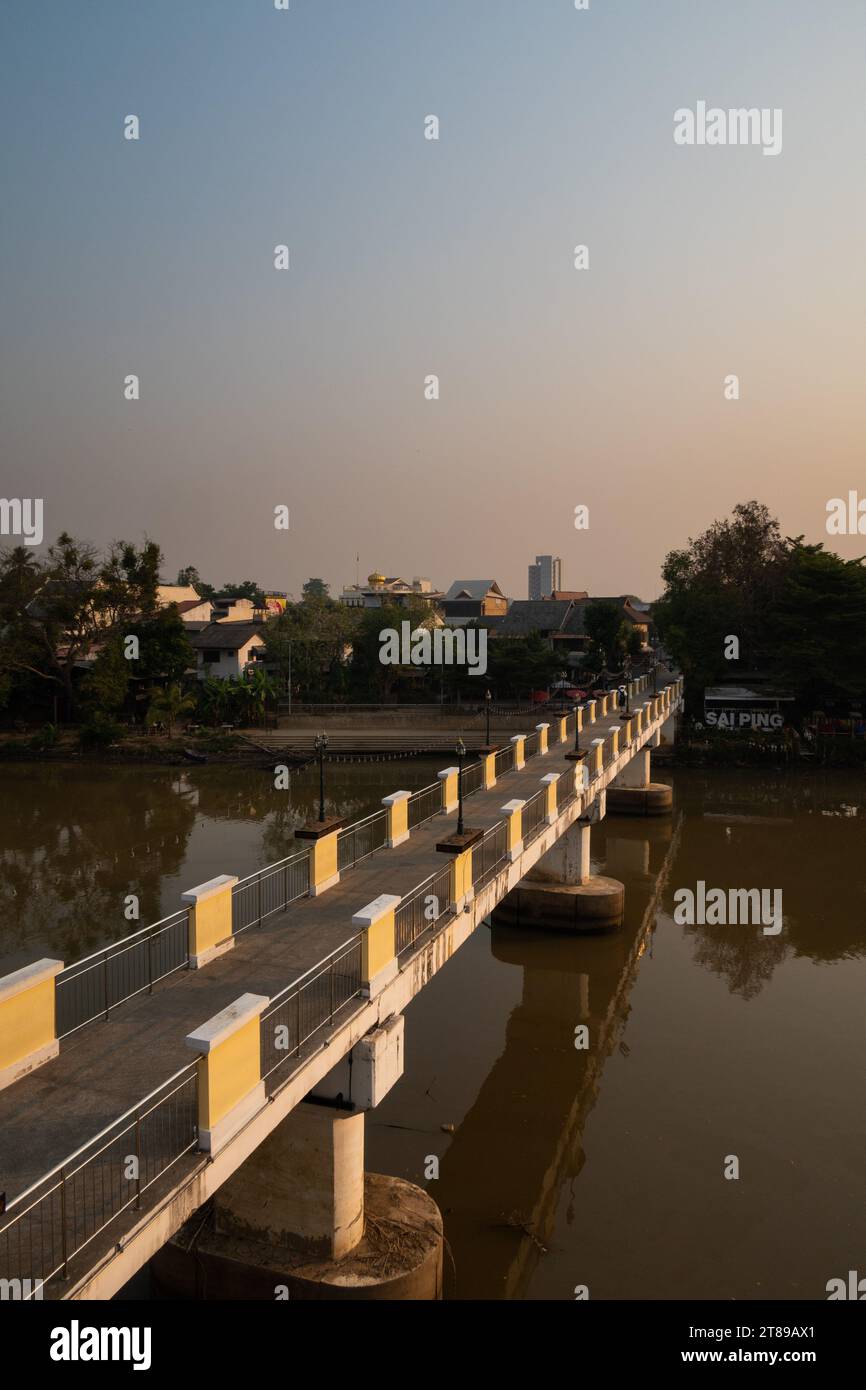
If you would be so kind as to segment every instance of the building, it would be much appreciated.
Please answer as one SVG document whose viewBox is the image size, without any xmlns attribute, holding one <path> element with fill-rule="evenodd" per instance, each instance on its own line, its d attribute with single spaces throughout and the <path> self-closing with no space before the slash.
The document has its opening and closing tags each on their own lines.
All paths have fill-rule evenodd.
<svg viewBox="0 0 866 1390">
<path fill-rule="evenodd" d="M 561 559 L 548 555 L 536 556 L 535 564 L 528 567 L 528 598 L 537 600 L 551 597 L 555 590 L 561 589 Z"/>
<path fill-rule="evenodd" d="M 554 589 L 550 596 L 554 600 L 565 600 L 578 601 L 586 599 L 589 597 L 588 591 L 574 591 L 570 590 Z"/>
<path fill-rule="evenodd" d="M 443 597 L 442 606 L 445 623 L 452 626 L 464 624 L 479 618 L 504 617 L 508 610 L 508 600 L 495 580 L 491 579 L 475 580 L 456 580 Z"/>
<path fill-rule="evenodd" d="M 225 622 L 212 622 L 200 631 L 190 633 L 189 640 L 196 653 L 197 675 L 200 680 L 210 676 L 221 679 L 242 678 L 248 669 L 262 659 L 265 647 L 263 623 L 258 622 L 229 621 Z"/>
<path fill-rule="evenodd" d="M 434 589 L 431 581 L 427 578 L 415 577 L 410 585 L 400 577 L 390 577 L 374 572 L 368 576 L 367 583 L 347 586 L 339 596 L 339 601 L 347 606 L 357 608 L 380 608 L 384 606 L 407 606 L 410 602 L 423 603 L 432 609 L 444 598 L 442 592 Z"/>
<path fill-rule="evenodd" d="M 211 601 L 212 609 L 212 621 L 222 623 L 249 623 L 253 621 L 256 611 L 253 601 L 247 597 L 229 596 L 224 598 L 215 598 Z"/>
<path fill-rule="evenodd" d="M 586 611 L 595 603 L 610 603 L 620 609 L 625 622 L 639 631 L 643 650 L 648 649 L 651 620 L 648 613 L 635 609 L 628 595 L 609 598 L 591 598 L 584 595 L 577 599 L 562 597 L 534 600 L 513 600 L 506 616 L 491 628 L 491 636 L 497 638 L 525 638 L 534 632 L 539 634 L 553 650 L 561 652 L 564 667 L 579 667 L 590 640 L 585 627 Z"/>
<path fill-rule="evenodd" d="M 189 603 L 194 600 L 198 603 L 204 601 L 193 586 L 187 585 L 158 584 L 157 589 L 157 603 L 160 608 L 165 608 L 174 603 L 178 605 Z"/>
</svg>

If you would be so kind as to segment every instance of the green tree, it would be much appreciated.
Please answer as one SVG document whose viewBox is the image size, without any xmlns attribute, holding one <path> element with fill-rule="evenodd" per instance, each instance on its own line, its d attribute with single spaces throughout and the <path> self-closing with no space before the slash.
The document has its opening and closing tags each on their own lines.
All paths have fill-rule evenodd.
<svg viewBox="0 0 866 1390">
<path fill-rule="evenodd" d="M 587 606 L 584 621 L 585 630 L 589 639 L 588 664 L 591 669 L 600 669 L 603 665 L 614 672 L 621 669 L 629 635 L 629 626 L 623 616 L 622 611 L 616 604 L 609 602 L 596 602 Z"/>
<path fill-rule="evenodd" d="M 0 557 L 0 669 L 8 673 L 26 673 L 62 691 L 69 708 L 74 711 L 79 703 L 74 672 L 117 634 L 125 632 L 133 621 L 156 613 L 160 554 L 157 544 L 146 540 L 141 548 L 119 540 L 102 556 L 88 543 L 76 540 L 64 531 L 43 559 L 23 560 L 16 548 Z"/>
<path fill-rule="evenodd" d="M 174 724 L 181 715 L 191 712 L 196 708 L 196 701 L 194 696 L 185 693 L 179 682 L 173 682 L 166 686 L 154 688 L 151 692 L 151 699 L 146 718 L 149 725 L 163 721 L 167 723 L 169 736 L 173 735 Z"/>
<path fill-rule="evenodd" d="M 738 668 L 736 662 L 725 658 L 726 637 L 738 638 L 740 670 L 770 670 L 777 653 L 777 640 L 769 616 L 777 602 L 784 583 L 789 553 L 778 523 L 763 504 L 753 501 L 735 506 L 731 520 L 717 521 L 684 549 L 669 553 L 661 570 L 665 588 L 661 598 L 653 607 L 653 616 L 664 645 L 684 674 L 687 702 L 696 703 L 702 695 L 703 687 Z"/>
<path fill-rule="evenodd" d="M 304 584 L 302 590 L 302 600 L 313 599 L 324 599 L 329 597 L 329 585 L 320 578 L 309 578 Z"/>
</svg>

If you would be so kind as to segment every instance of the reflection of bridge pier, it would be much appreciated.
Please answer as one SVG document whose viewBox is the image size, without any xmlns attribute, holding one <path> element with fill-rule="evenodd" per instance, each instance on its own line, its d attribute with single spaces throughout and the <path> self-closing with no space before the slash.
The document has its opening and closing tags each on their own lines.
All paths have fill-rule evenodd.
<svg viewBox="0 0 866 1390">
<path fill-rule="evenodd" d="M 562 1185 L 579 1174 L 583 1163 L 582 1128 L 595 1100 L 605 1059 L 618 1043 L 628 1012 L 628 996 L 638 963 L 654 931 L 657 903 L 677 847 L 672 824 L 650 820 L 640 824 L 631 820 L 596 832 L 596 855 L 624 875 L 627 891 L 623 929 L 615 933 L 573 936 L 494 925 L 491 950 L 498 960 L 523 968 L 523 996 L 507 1022 L 504 1050 L 492 1068 L 443 1159 L 434 1195 L 446 1218 L 446 1234 L 456 1265 L 456 1297 L 521 1298 L 536 1262 L 552 1232 Z M 588 1027 L 588 1047 L 577 1046 L 579 1025 Z"/>
</svg>

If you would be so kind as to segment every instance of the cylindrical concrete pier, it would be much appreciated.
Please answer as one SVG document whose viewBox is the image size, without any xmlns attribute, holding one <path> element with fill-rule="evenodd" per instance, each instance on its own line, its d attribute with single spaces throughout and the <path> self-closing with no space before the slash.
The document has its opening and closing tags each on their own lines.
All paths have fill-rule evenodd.
<svg viewBox="0 0 866 1390">
<path fill-rule="evenodd" d="M 422 1188 L 398 1178 L 368 1172 L 364 1177 L 365 1224 L 362 1239 L 342 1259 L 318 1258 L 250 1236 L 218 1232 L 213 1211 L 199 1212 L 154 1257 L 150 1268 L 157 1288 L 165 1297 L 196 1301 L 237 1300 L 439 1300 L 442 1296 L 443 1227 L 441 1215 L 433 1199 Z"/>
<path fill-rule="evenodd" d="M 607 813 L 613 815 L 656 816 L 670 813 L 672 809 L 672 788 L 666 784 L 649 782 L 646 786 L 638 787 L 612 786 L 607 789 Z"/>
</svg>

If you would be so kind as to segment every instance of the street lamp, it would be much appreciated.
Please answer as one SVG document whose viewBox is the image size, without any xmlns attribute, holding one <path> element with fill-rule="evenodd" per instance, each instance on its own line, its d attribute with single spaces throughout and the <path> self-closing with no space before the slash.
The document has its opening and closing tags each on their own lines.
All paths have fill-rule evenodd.
<svg viewBox="0 0 866 1390">
<path fill-rule="evenodd" d="M 491 703 L 492 699 L 491 692 L 488 687 L 485 693 L 486 725 L 486 737 L 485 741 L 488 748 L 490 747 L 490 719 Z"/>
<path fill-rule="evenodd" d="M 458 816 L 457 835 L 461 837 L 464 833 L 463 804 L 462 779 L 463 769 L 463 763 L 466 753 L 466 749 L 461 736 L 456 745 L 456 752 L 458 760 Z"/>
<path fill-rule="evenodd" d="M 328 745 L 328 736 L 324 733 L 319 733 L 315 739 L 315 749 L 318 757 L 319 765 L 319 821 L 324 823 L 325 817 L 324 784 L 324 759 L 325 751 Z"/>
</svg>

